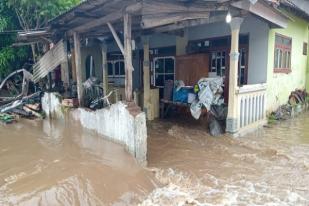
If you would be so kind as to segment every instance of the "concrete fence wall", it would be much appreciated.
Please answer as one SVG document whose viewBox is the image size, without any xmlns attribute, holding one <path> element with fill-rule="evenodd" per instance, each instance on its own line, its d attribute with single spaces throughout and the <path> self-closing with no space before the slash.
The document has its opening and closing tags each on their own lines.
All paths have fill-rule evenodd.
<svg viewBox="0 0 309 206">
<path fill-rule="evenodd" d="M 139 114 L 133 116 L 127 109 L 125 104 L 119 102 L 114 104 L 109 108 L 99 109 L 101 110 L 92 111 L 82 108 L 75 109 L 70 111 L 69 118 L 64 118 L 68 121 L 77 120 L 85 128 L 96 131 L 99 134 L 110 140 L 118 143 L 124 145 L 127 151 L 135 157 L 139 163 L 144 165 L 148 162 L 146 158 L 147 152 L 147 136 L 146 117 L 144 112 L 140 112 Z M 50 118 L 61 118 L 66 115 L 62 113 L 65 111 L 60 104 L 61 102 L 55 93 L 46 93 L 42 99 L 42 106 L 44 110 Z"/>
</svg>

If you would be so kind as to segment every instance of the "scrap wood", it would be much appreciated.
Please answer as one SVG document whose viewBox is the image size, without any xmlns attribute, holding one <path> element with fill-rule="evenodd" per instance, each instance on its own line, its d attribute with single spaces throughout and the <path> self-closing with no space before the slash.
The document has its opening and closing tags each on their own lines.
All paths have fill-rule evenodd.
<svg viewBox="0 0 309 206">
<path fill-rule="evenodd" d="M 24 111 L 28 112 L 38 118 L 43 119 L 45 118 L 39 113 L 32 110 L 25 106 L 24 105 L 23 110 L 26 110 Z"/>
<path fill-rule="evenodd" d="M 33 77 L 31 73 L 24 69 L 20 69 L 20 70 L 15 71 L 10 74 L 1 82 L 0 86 L 0 90 L 2 90 L 5 84 L 9 83 L 9 87 L 8 89 L 11 89 L 17 92 L 17 87 L 16 89 L 15 85 L 10 84 L 12 82 L 8 81 L 12 76 L 13 76 L 20 73 L 23 73 L 22 90 L 20 94 L 10 97 L 0 97 L 0 100 L 2 104 L 6 104 L 16 100 L 20 99 L 24 96 L 28 94 L 29 84 L 30 81 L 32 81 Z"/>
<path fill-rule="evenodd" d="M 0 106 L 0 112 L 3 113 L 8 112 L 15 108 L 19 107 L 25 104 L 29 103 L 29 101 L 40 97 L 41 96 L 41 92 L 37 92 L 31 95 L 27 96 L 26 96 L 19 100 L 17 100 L 15 101 L 2 106 Z"/>
<path fill-rule="evenodd" d="M 18 108 L 15 108 L 11 110 L 12 113 L 16 113 L 15 114 L 24 116 L 28 117 L 32 116 L 30 115 L 32 114 L 22 109 Z"/>
<path fill-rule="evenodd" d="M 291 93 L 289 97 L 289 103 L 292 105 L 298 104 L 302 104 L 306 102 L 306 98 L 308 95 L 308 93 L 304 90 L 296 90 L 292 92 Z"/>
<path fill-rule="evenodd" d="M 25 104 L 26 107 L 32 110 L 37 112 L 41 110 L 41 105 L 39 103 L 36 103 L 32 104 Z"/>
</svg>

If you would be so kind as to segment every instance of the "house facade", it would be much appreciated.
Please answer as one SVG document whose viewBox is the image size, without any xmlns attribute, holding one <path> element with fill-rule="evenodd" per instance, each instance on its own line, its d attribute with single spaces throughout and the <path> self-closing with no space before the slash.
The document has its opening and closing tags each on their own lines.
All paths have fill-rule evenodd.
<svg viewBox="0 0 309 206">
<path fill-rule="evenodd" d="M 309 69 L 308 64 L 309 59 L 308 56 L 308 50 L 309 32 L 308 28 L 309 24 L 308 20 L 299 17 L 294 14 L 284 11 L 290 18 L 287 28 L 283 29 L 270 29 L 268 37 L 268 46 L 267 69 L 267 108 L 268 112 L 276 110 L 279 106 L 287 103 L 290 93 L 296 89 L 309 89 L 308 85 L 309 77 L 308 73 Z M 284 41 L 287 43 L 282 43 Z"/>
<path fill-rule="evenodd" d="M 207 2 L 203 1 L 158 1 L 146 0 L 142 1 L 126 0 L 113 1 L 103 0 L 89 0 L 50 21 L 49 29 L 59 40 L 67 42 L 68 60 L 60 63 L 70 65 L 62 67 L 62 73 L 69 78 L 63 79 L 65 85 L 77 84 L 77 96 L 81 107 L 85 107 L 84 84 L 89 77 L 96 77 L 102 86 L 105 96 L 111 91 L 116 91 L 115 104 L 110 111 L 106 108 L 91 113 L 81 108 L 78 119 L 89 128 L 118 141 L 127 146 L 132 154 L 138 154 L 141 159 L 146 160 L 147 140 L 146 119 L 151 120 L 159 117 L 161 101 L 164 97 L 167 81 L 183 80 L 186 85 L 193 87 L 200 78 L 209 77 L 214 78 L 219 77 L 224 79 L 224 100 L 228 108 L 226 123 L 226 131 L 234 135 L 241 135 L 266 123 L 268 112 L 275 110 L 278 106 L 287 102 L 290 91 L 306 88 L 308 65 L 308 19 L 302 12 L 301 16 L 288 10 L 282 10 L 275 1 L 262 0 L 218 1 Z M 117 103 L 120 99 L 124 104 Z"/>
</svg>

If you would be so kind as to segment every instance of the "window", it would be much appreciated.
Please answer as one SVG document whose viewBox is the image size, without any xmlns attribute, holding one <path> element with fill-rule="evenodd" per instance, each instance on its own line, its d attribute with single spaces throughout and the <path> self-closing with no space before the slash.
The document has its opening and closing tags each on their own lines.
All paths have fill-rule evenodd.
<svg viewBox="0 0 309 206">
<path fill-rule="evenodd" d="M 111 83 L 118 86 L 123 86 L 125 83 L 125 68 L 124 61 L 122 60 L 116 60 L 114 61 L 108 61 L 108 75 L 109 83 Z"/>
<path fill-rule="evenodd" d="M 303 55 L 307 55 L 308 49 L 308 45 L 305 41 L 303 44 Z"/>
<path fill-rule="evenodd" d="M 163 88 L 166 80 L 173 80 L 174 82 L 175 72 L 175 61 L 174 57 L 159 57 L 154 59 L 154 86 L 160 87 Z"/>
<path fill-rule="evenodd" d="M 277 73 L 287 73 L 291 72 L 291 56 L 292 40 L 291 38 L 283 36 L 279 34 L 276 34 L 275 39 L 275 44 L 274 63 L 274 72 Z"/>
<path fill-rule="evenodd" d="M 217 52 L 212 52 L 211 59 L 211 71 L 209 72 L 213 72 L 216 73 L 217 76 L 225 76 L 226 62 L 226 52 L 224 51 L 215 51 Z"/>
<path fill-rule="evenodd" d="M 245 48 L 241 48 L 240 51 L 239 61 L 238 78 L 238 85 L 243 85 L 247 83 L 246 80 L 246 72 L 247 54 L 247 50 Z"/>
</svg>

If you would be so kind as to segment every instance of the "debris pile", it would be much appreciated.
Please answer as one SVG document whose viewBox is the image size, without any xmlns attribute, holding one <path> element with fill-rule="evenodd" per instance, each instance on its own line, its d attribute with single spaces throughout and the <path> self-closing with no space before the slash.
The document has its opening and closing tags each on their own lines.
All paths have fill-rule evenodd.
<svg viewBox="0 0 309 206">
<path fill-rule="evenodd" d="M 269 121 L 271 122 L 273 120 L 277 121 L 280 120 L 286 120 L 294 116 L 295 113 L 300 113 L 304 107 L 302 106 L 307 106 L 308 100 L 308 93 L 304 90 L 297 89 L 297 90 L 291 92 L 290 97 L 289 95 L 288 103 L 280 106 L 274 113 L 273 111 L 269 117 Z"/>
<path fill-rule="evenodd" d="M 20 117 L 33 118 L 39 118 L 43 119 L 44 115 L 41 111 L 41 105 L 40 101 L 42 92 L 40 91 L 35 91 L 35 89 L 31 88 L 30 89 L 33 77 L 28 71 L 22 69 L 14 72 L 9 75 L 4 79 L 0 85 L 0 122 L 6 124 L 14 122 Z"/>
<path fill-rule="evenodd" d="M 209 111 L 211 110 L 211 106 L 216 105 L 222 105 L 224 102 L 223 95 L 223 79 L 221 78 L 203 78 L 198 82 L 197 87 L 197 99 L 193 101 L 190 108 L 192 116 L 196 119 L 199 119 L 200 115 L 201 115 L 202 107 L 204 107 Z"/>
</svg>

